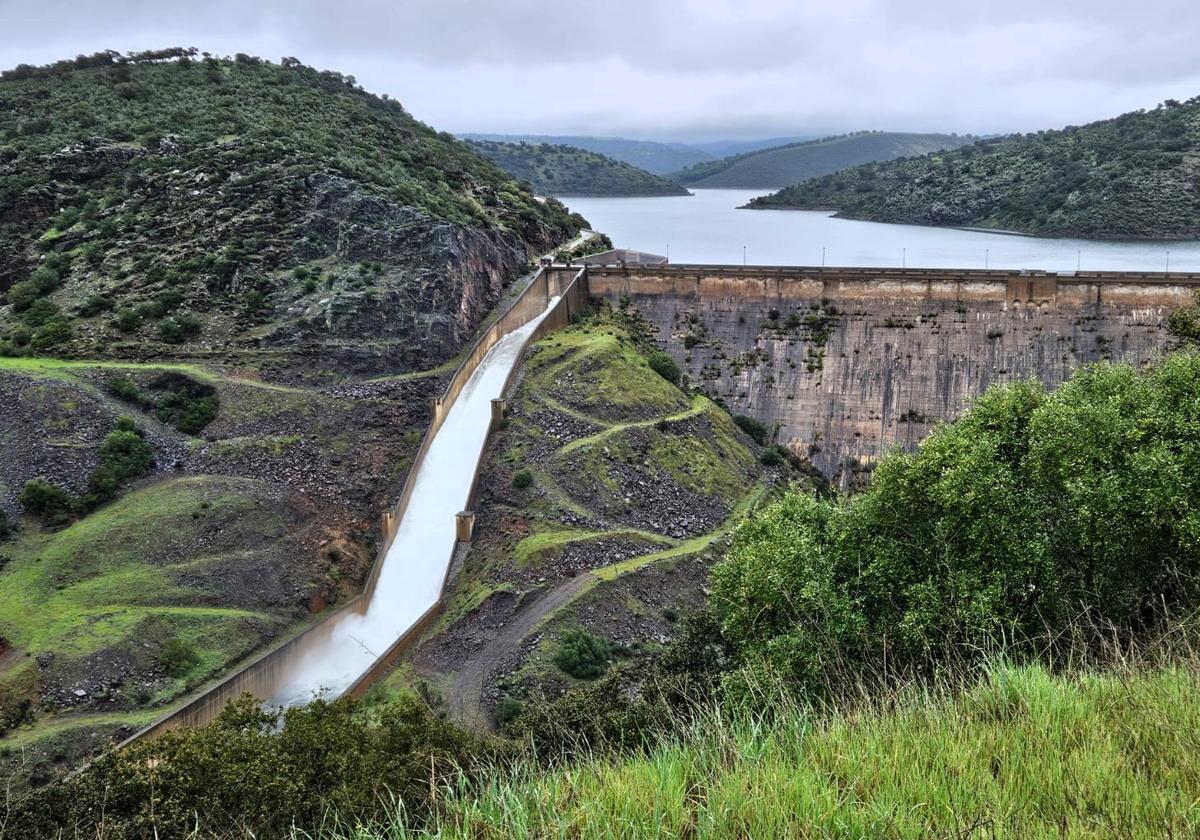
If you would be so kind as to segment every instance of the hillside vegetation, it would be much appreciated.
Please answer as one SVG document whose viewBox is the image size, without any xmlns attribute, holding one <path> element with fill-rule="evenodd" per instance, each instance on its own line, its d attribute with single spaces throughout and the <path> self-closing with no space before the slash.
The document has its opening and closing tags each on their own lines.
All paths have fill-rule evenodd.
<svg viewBox="0 0 1200 840">
<path fill-rule="evenodd" d="M 469 140 L 468 144 L 481 155 L 488 158 L 518 180 L 529 182 L 537 194 L 559 196 L 655 196 L 688 195 L 687 190 L 668 179 L 598 153 L 567 145 L 509 143 L 481 140 Z"/>
<path fill-rule="evenodd" d="M 127 55 L 106 52 L 40 68 L 18 67 L 0 80 L 0 531 L 0 775 L 13 787 L 43 785 L 164 711 L 170 702 L 358 591 L 376 548 L 379 512 L 399 494 L 444 372 L 506 289 L 528 269 L 530 259 L 568 240 L 584 221 L 553 200 L 543 202 L 471 148 L 412 119 L 398 103 L 363 92 L 348 76 L 240 55 L 229 60 L 172 49 Z"/>
<path fill-rule="evenodd" d="M 719 160 L 701 163 L 670 175 L 681 184 L 704 188 L 778 188 L 868 162 L 885 161 L 958 147 L 972 142 L 974 137 L 951 134 L 931 134 L 867 131 L 794 143 L 733 155 Z"/>
<path fill-rule="evenodd" d="M 562 135 L 463 134 L 464 139 L 514 143 L 565 145 L 597 153 L 629 164 L 657 175 L 665 175 L 702 161 L 713 159 L 714 155 L 702 149 L 682 143 L 669 143 L 614 137 L 603 137 Z"/>
<path fill-rule="evenodd" d="M 772 195 L 753 199 L 750 208 L 836 209 L 843 217 L 885 222 L 984 227 L 1046 235 L 1100 238 L 1177 239 L 1200 237 L 1200 100 L 1199 96 L 1184 102 L 1170 101 L 1153 110 L 1131 112 L 1112 119 L 1066 129 L 982 140 L 960 149 L 886 163 L 865 165 L 791 186 Z"/>
<path fill-rule="evenodd" d="M 678 615 L 703 604 L 707 573 L 730 530 L 772 486 L 795 476 L 785 464 L 770 469 L 760 462 L 760 449 L 717 404 L 663 376 L 662 352 L 629 313 L 602 308 L 535 344 L 526 358 L 519 383 L 507 401 L 505 420 L 485 450 L 479 486 L 476 531 L 469 554 L 446 588 L 447 613 L 416 647 L 409 668 L 396 672 L 392 684 L 423 683 L 425 696 L 444 698 L 455 720 L 475 726 L 503 725 L 523 708 L 608 671 L 610 660 L 636 664 L 659 642 L 679 632 Z"/>
<path fill-rule="evenodd" d="M 169 49 L 126 56 L 103 53 L 42 68 L 18 67 L 0 78 L 0 286 L 8 306 L 0 309 L 0 352 L 175 356 L 219 346 L 246 352 L 258 347 L 318 348 L 345 361 L 376 352 L 394 366 L 419 366 L 449 358 L 531 257 L 570 237 L 583 223 L 555 201 L 542 203 L 507 174 L 460 142 L 412 119 L 398 102 L 365 93 L 350 77 L 311 69 L 290 58 L 278 65 L 248 56 L 199 59 L 192 50 Z"/>
<path fill-rule="evenodd" d="M 600 677 L 589 666 L 613 654 L 587 637 L 566 633 L 561 667 L 579 671 L 573 688 L 516 713 L 513 742 L 475 741 L 404 699 L 363 707 L 346 700 L 289 712 L 282 731 L 247 705 L 232 709 L 213 727 L 175 734 L 107 759 L 66 783 L 20 801 L 9 820 L 16 827 L 91 826 L 103 809 L 108 830 L 153 826 L 168 834 L 198 820 L 214 836 L 237 829 L 271 837 L 290 827 L 360 838 L 364 822 L 382 836 L 599 836 L 785 836 L 806 831 L 892 836 L 1039 836 L 1051 830 L 1081 837 L 1191 835 L 1198 825 L 1196 624 L 1200 487 L 1191 467 L 1200 455 L 1200 354 L 1185 350 L 1142 372 L 1108 363 L 1089 367 L 1052 395 L 1024 383 L 994 387 L 961 420 L 943 427 L 917 452 L 886 457 L 867 491 L 849 499 L 792 491 L 736 530 L 729 556 L 713 571 L 711 613 L 689 618 L 677 638 L 648 659 L 614 664 Z M 599 337 L 582 331 L 568 347 L 543 346 L 548 361 Z M 277 765 L 290 768 L 285 785 L 269 771 Z M 403 796 L 403 810 L 387 801 L 388 792 Z"/>
<path fill-rule="evenodd" d="M 349 823 L 324 835 L 329 840 L 376 840 L 533 837 L 625 838 L 954 837 L 975 838 L 1064 836 L 1078 838 L 1194 836 L 1200 829 L 1200 763 L 1198 756 L 1200 665 L 1192 660 L 1182 667 L 1133 674 L 1052 676 L 1040 667 L 993 666 L 982 683 L 962 694 L 912 692 L 822 716 L 786 706 L 769 716 L 711 714 L 690 725 L 684 735 L 628 758 L 592 757 L 568 768 L 543 770 L 529 764 L 467 793 L 453 776 L 443 779 L 443 801 L 429 830 L 398 813 L 382 819 L 368 832 L 352 832 Z"/>
</svg>

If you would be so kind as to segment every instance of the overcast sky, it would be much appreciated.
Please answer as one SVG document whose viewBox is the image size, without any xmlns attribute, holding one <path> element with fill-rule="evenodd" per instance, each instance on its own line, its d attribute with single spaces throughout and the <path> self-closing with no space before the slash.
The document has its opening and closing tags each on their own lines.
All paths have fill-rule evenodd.
<svg viewBox="0 0 1200 840">
<path fill-rule="evenodd" d="M 590 3 L 538 0 L 292 0 L 87 0 L 0 0 L 0 65 L 43 63 L 84 52 L 190 46 L 222 54 L 245 52 L 267 57 L 296 56 L 309 65 L 353 74 L 370 91 L 393 95 L 421 120 L 448 131 L 615 134 L 658 139 L 705 139 L 823 133 L 862 129 L 934 130 L 985 133 L 1058 127 L 1200 94 L 1200 0 L 692 0 L 600 0 Z"/>
</svg>

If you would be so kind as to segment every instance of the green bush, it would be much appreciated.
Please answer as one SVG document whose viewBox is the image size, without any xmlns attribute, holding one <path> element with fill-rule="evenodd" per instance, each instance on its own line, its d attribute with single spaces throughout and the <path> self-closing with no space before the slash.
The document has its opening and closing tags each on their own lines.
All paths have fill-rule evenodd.
<svg viewBox="0 0 1200 840">
<path fill-rule="evenodd" d="M 8 539 L 15 533 L 16 527 L 10 520 L 7 511 L 0 507 L 0 541 Z"/>
<path fill-rule="evenodd" d="M 108 434 L 101 443 L 99 450 L 101 465 L 111 471 L 117 482 L 122 482 L 143 475 L 150 470 L 154 463 L 153 449 L 136 432 L 117 430 Z"/>
<path fill-rule="evenodd" d="M 114 320 L 114 325 L 122 332 L 128 333 L 137 330 L 141 323 L 142 318 L 135 309 L 124 307 L 117 310 L 116 316 Z"/>
<path fill-rule="evenodd" d="M 507 694 L 500 698 L 496 705 L 494 712 L 495 721 L 499 727 L 503 728 L 520 716 L 524 710 L 524 705 L 519 699 Z"/>
<path fill-rule="evenodd" d="M 33 334 L 29 343 L 34 350 L 45 350 L 63 344 L 71 338 L 72 332 L 70 324 L 64 319 L 55 319 L 39 327 Z"/>
<path fill-rule="evenodd" d="M 678 384 L 681 376 L 680 368 L 673 358 L 668 354 L 662 351 L 653 351 L 646 357 L 651 368 L 662 377 L 673 384 Z"/>
<path fill-rule="evenodd" d="M 768 431 L 766 426 L 760 421 L 755 418 L 745 415 L 737 414 L 732 417 L 735 424 L 749 435 L 757 444 L 762 445 L 766 443 Z"/>
<path fill-rule="evenodd" d="M 512 486 L 517 489 L 526 489 L 532 486 L 534 482 L 533 474 L 528 469 L 523 469 L 515 472 L 512 478 Z"/>
<path fill-rule="evenodd" d="M 219 399 L 214 388 L 195 381 L 185 375 L 172 373 L 160 377 L 151 384 L 152 391 L 147 392 L 126 376 L 113 376 L 107 382 L 107 389 L 115 396 L 125 401 L 151 411 L 161 421 L 169 424 L 187 434 L 197 434 L 216 418 L 219 407 Z"/>
<path fill-rule="evenodd" d="M 198 823 L 202 832 L 236 824 L 241 836 L 280 838 L 304 831 L 316 835 L 333 811 L 352 824 L 387 818 L 402 801 L 405 814 L 418 821 L 430 815 L 447 779 L 466 786 L 478 783 L 484 771 L 508 760 L 513 751 L 500 740 L 471 735 L 434 716 L 422 702 L 407 697 L 383 706 L 364 708 L 355 700 L 320 701 L 283 711 L 264 711 L 247 695 L 227 706 L 211 725 L 177 730 L 101 755 L 79 773 L 10 804 L 6 817 L 6 837 L 56 837 L 69 825 L 71 835 L 117 837 L 190 837 Z"/>
<path fill-rule="evenodd" d="M 783 447 L 777 446 L 772 446 L 764 449 L 759 458 L 761 464 L 765 466 L 777 466 L 787 462 L 787 451 Z"/>
<path fill-rule="evenodd" d="M 197 317 L 189 313 L 182 313 L 178 315 L 164 318 L 158 325 L 159 338 L 168 343 L 178 344 L 198 334 L 202 325 Z"/>
<path fill-rule="evenodd" d="M 43 519 L 47 524 L 58 525 L 66 523 L 72 508 L 72 498 L 67 492 L 43 479 L 39 478 L 26 482 L 18 497 L 18 502 L 30 513 Z"/>
<path fill-rule="evenodd" d="M 607 670 L 609 659 L 614 651 L 610 642 L 578 629 L 565 633 L 553 658 L 555 665 L 569 675 L 581 679 L 594 679 L 600 676 Z"/>
<path fill-rule="evenodd" d="M 713 600 L 727 637 L 753 661 L 816 692 L 829 682 L 831 668 L 882 662 L 886 650 L 888 666 L 926 668 L 949 656 L 969 658 L 1001 639 L 1018 644 L 1063 632 L 1084 609 L 1092 621 L 1135 630 L 1153 622 L 1162 612 L 1192 608 L 1200 594 L 1200 504 L 1200 353 L 1180 353 L 1142 374 L 1127 366 L 1103 365 L 1083 368 L 1053 394 L 1030 381 L 990 388 L 958 421 L 938 428 L 915 453 L 890 455 L 877 464 L 869 488 L 856 497 L 827 500 L 794 491 L 740 527 L 727 558 L 713 572 Z"/>
<path fill-rule="evenodd" d="M 183 677 L 200 663 L 200 655 L 193 644 L 180 638 L 172 638 L 166 642 L 161 653 L 160 660 L 166 674 L 171 677 L 176 678 Z"/>
<path fill-rule="evenodd" d="M 111 308 L 111 301 L 106 297 L 99 295 L 91 295 L 81 304 L 78 310 L 78 314 L 83 317 L 92 317 Z"/>
<path fill-rule="evenodd" d="M 30 304 L 24 311 L 21 318 L 22 322 L 27 326 L 35 329 L 61 319 L 62 315 L 60 308 L 53 301 L 46 299 L 38 299 Z"/>
<path fill-rule="evenodd" d="M 118 375 L 110 378 L 107 382 L 107 389 L 115 396 L 125 401 L 139 405 L 147 405 L 150 401 L 143 393 L 137 384 L 127 377 Z"/>
<path fill-rule="evenodd" d="M 1168 332 L 1182 340 L 1196 343 L 1200 343 L 1200 291 L 1194 293 L 1194 300 L 1192 304 L 1174 309 L 1169 315 L 1167 321 Z"/>
</svg>

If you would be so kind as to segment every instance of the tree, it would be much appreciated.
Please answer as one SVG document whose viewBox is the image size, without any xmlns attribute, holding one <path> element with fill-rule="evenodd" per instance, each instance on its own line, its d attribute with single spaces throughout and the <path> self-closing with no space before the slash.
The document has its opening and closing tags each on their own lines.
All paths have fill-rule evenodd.
<svg viewBox="0 0 1200 840">
<path fill-rule="evenodd" d="M 679 366 L 670 355 L 662 351 L 652 351 L 647 358 L 649 366 L 657 373 L 669 382 L 676 385 L 680 381 L 681 373 Z"/>
<path fill-rule="evenodd" d="M 1080 613 L 1134 632 L 1154 624 L 1165 610 L 1188 610 L 1200 602 L 1200 556 L 1194 548 L 1200 525 L 1200 427 L 1200 353 L 1184 351 L 1142 374 L 1125 365 L 1098 365 L 1081 369 L 1059 390 L 1047 394 L 1038 383 L 1024 382 L 990 388 L 959 421 L 937 428 L 915 453 L 889 455 L 878 463 L 868 490 L 854 497 L 827 500 L 793 491 L 740 528 L 726 559 L 713 571 L 713 601 L 726 636 L 752 660 L 789 677 L 805 690 L 821 691 L 831 678 L 830 668 L 887 661 L 890 667 L 930 668 L 949 655 L 967 660 L 1003 639 L 1015 645 L 1063 632 Z"/>
<path fill-rule="evenodd" d="M 47 524 L 58 525 L 65 523 L 68 518 L 72 505 L 71 497 L 60 488 L 41 478 L 37 478 L 26 482 L 18 497 L 18 502 L 30 513 L 43 519 Z"/>
</svg>

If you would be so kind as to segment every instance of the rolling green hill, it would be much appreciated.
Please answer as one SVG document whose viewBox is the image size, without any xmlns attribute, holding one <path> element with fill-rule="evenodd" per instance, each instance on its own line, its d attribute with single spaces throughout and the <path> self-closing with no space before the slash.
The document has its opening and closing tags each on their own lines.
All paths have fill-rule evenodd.
<svg viewBox="0 0 1200 840">
<path fill-rule="evenodd" d="M 632 165 L 658 175 L 664 175 L 703 161 L 714 159 L 714 155 L 703 149 L 680 143 L 669 143 L 613 137 L 562 135 L 462 134 L 462 138 L 468 140 L 484 140 L 497 142 L 560 145 L 567 145 L 591 151 Z"/>
<path fill-rule="evenodd" d="M 872 161 L 884 161 L 957 147 L 974 140 L 968 136 L 870 131 L 789 144 L 735 155 L 715 161 L 700 163 L 671 175 L 673 179 L 685 185 L 706 188 L 776 188 Z"/>
<path fill-rule="evenodd" d="M 468 145 L 519 180 L 529 182 L 538 194 L 560 196 L 659 196 L 688 195 L 687 190 L 668 179 L 598 153 L 567 145 L 511 143 L 469 139 Z"/>
<path fill-rule="evenodd" d="M 879 164 L 870 164 L 805 182 L 751 202 L 751 208 L 837 209 L 843 217 L 887 222 L 992 228 L 1048 235 L 1100 238 L 1175 239 L 1200 237 L 1200 101 L 1199 97 L 1183 102 L 1170 101 L 1152 111 L 1137 111 L 1083 126 L 984 140 L 957 150 Z"/>
</svg>

